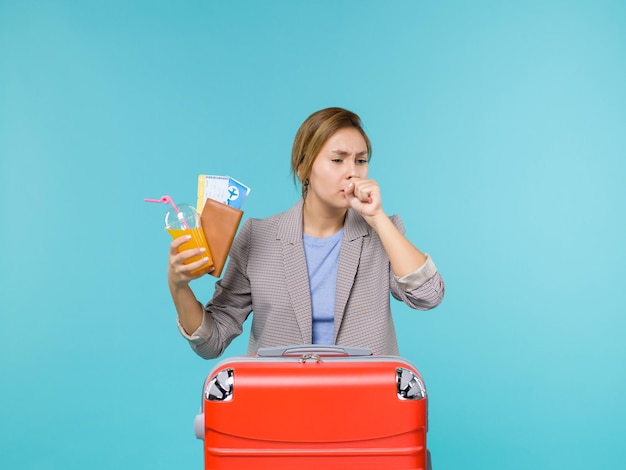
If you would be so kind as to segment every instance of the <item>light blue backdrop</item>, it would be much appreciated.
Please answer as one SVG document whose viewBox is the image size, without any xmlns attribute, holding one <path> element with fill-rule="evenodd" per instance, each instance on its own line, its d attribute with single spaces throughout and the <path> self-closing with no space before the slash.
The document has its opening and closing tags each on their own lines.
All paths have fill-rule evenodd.
<svg viewBox="0 0 626 470">
<path fill-rule="evenodd" d="M 197 173 L 229 174 L 252 186 L 244 217 L 263 217 L 287 208 L 299 197 L 288 172 L 291 143 L 298 125 L 312 111 L 336 104 L 360 113 L 375 147 L 370 174 L 381 183 L 386 211 L 403 215 L 410 239 L 433 256 L 447 283 L 447 297 L 439 308 L 425 314 L 394 304 L 401 352 L 422 370 L 430 392 L 430 445 L 437 469 L 624 469 L 626 436 L 624 240 L 626 129 L 626 4 L 621 1 L 280 1 L 103 1 L 97 2 L 0 0 L 0 185 L 2 208 L 0 307 L 0 469 L 200 469 L 203 448 L 191 429 L 205 375 L 215 362 L 198 359 L 179 336 L 165 278 L 168 237 L 161 227 L 165 206 L 144 204 L 143 198 L 169 194 L 179 202 L 195 202 Z M 213 278 L 196 281 L 193 288 L 204 301 L 211 296 Z M 227 352 L 231 355 L 245 353 L 246 338 L 239 338 Z"/>
</svg>

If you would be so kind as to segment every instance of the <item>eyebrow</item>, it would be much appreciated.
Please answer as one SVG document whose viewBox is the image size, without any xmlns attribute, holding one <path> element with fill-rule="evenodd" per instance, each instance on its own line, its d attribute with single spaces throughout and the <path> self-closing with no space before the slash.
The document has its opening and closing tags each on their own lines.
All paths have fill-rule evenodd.
<svg viewBox="0 0 626 470">
<path fill-rule="evenodd" d="M 331 151 L 331 153 L 337 154 L 343 156 L 347 156 L 351 153 L 344 150 L 339 149 L 336 149 Z M 357 153 L 356 156 L 363 156 L 368 154 L 367 150 L 365 150 Z"/>
</svg>

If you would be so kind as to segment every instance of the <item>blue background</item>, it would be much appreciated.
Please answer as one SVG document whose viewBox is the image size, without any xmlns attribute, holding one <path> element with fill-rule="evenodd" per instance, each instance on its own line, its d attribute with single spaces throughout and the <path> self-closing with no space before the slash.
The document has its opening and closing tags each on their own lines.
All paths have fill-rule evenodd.
<svg viewBox="0 0 626 470">
<path fill-rule="evenodd" d="M 360 114 L 375 148 L 369 174 L 381 183 L 385 211 L 402 215 L 411 241 L 433 256 L 448 285 L 442 306 L 426 314 L 393 304 L 402 354 L 421 368 L 430 393 L 430 445 L 437 469 L 624 469 L 626 434 L 624 240 L 626 129 L 626 4 L 621 1 L 333 1 L 20 1 L 0 0 L 0 192 L 2 208 L 0 307 L 0 467 L 10 469 L 202 469 L 202 445 L 193 435 L 192 422 L 199 405 L 202 381 L 215 362 L 195 357 L 178 332 L 166 282 L 168 236 L 161 227 L 166 207 L 142 202 L 168 193 L 178 202 L 195 203 L 198 173 L 232 175 L 252 188 L 243 217 L 264 217 L 290 207 L 300 194 L 288 175 L 291 144 L 298 125 L 313 111 L 328 106 L 344 106 Z M 215 279 L 207 277 L 192 284 L 200 299 L 209 299 Z M 246 352 L 246 333 L 228 349 L 229 356 Z"/>
</svg>

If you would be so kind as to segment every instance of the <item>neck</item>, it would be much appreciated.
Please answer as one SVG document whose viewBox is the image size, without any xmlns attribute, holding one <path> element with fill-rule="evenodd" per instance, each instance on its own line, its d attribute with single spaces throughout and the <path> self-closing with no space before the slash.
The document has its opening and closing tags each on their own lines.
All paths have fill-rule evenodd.
<svg viewBox="0 0 626 470">
<path fill-rule="evenodd" d="M 343 226 L 347 209 L 325 210 L 315 206 L 312 202 L 305 199 L 303 209 L 303 233 L 310 236 L 318 238 L 324 238 L 332 235 L 338 232 Z"/>
</svg>

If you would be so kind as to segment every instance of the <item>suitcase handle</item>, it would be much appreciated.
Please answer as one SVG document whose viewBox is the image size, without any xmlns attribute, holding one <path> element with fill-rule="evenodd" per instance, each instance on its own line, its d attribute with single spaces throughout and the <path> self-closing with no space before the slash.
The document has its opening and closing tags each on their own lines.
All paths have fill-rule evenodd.
<svg viewBox="0 0 626 470">
<path fill-rule="evenodd" d="M 323 357 L 326 356 L 372 356 L 372 351 L 368 348 L 364 348 L 330 345 L 307 344 L 309 345 L 298 345 L 274 347 L 264 348 L 260 348 L 256 354 L 260 357 L 272 357 L 295 356 L 314 355 Z"/>
</svg>

